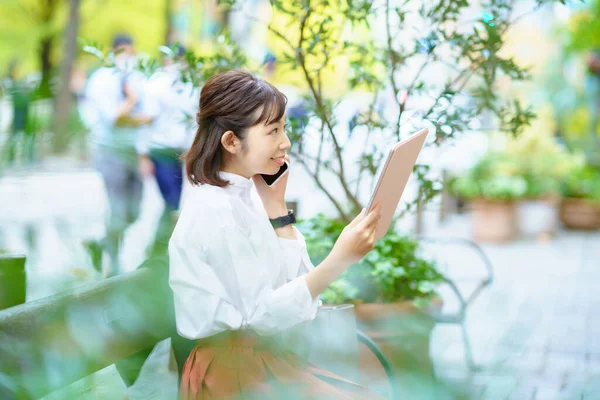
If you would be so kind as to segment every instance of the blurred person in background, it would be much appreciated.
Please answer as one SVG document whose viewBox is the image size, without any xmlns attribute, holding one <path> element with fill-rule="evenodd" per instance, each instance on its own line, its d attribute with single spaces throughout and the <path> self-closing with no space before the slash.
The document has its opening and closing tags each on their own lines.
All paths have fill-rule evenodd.
<svg viewBox="0 0 600 400">
<path fill-rule="evenodd" d="M 7 150 L 7 159 L 9 162 L 15 160 L 17 149 L 17 142 L 19 138 L 27 135 L 26 131 L 32 92 L 32 88 L 28 85 L 20 67 L 20 63 L 16 58 L 10 61 L 8 70 L 9 88 L 8 93 L 10 93 L 12 100 L 13 116 Z"/>
<path fill-rule="evenodd" d="M 169 239 L 173 230 L 177 211 L 180 205 L 183 183 L 183 170 L 181 155 L 190 148 L 195 135 L 195 116 L 198 110 L 199 91 L 190 83 L 184 83 L 181 79 L 181 71 L 185 66 L 185 49 L 181 46 L 173 46 L 169 48 L 163 48 L 163 68 L 151 76 L 146 85 L 143 114 L 156 116 L 151 124 L 143 126 L 136 144 L 136 148 L 139 155 L 153 171 L 165 205 L 156 232 L 154 241 L 147 261 L 139 267 L 159 268 L 168 266 L 167 251 Z M 115 363 L 116 368 L 128 389 L 129 398 L 145 398 L 148 384 L 137 382 L 140 373 L 148 358 L 156 346 L 151 346 Z M 174 334 L 170 342 L 180 373 L 186 358 L 195 344 Z"/>
<path fill-rule="evenodd" d="M 175 213 L 179 208 L 183 184 L 183 168 L 181 158 L 182 154 L 189 149 L 194 138 L 195 131 L 194 126 L 196 121 L 193 117 L 197 112 L 199 92 L 190 82 L 184 83 L 181 78 L 181 69 L 185 67 L 185 49 L 178 44 L 174 50 L 167 48 L 163 62 L 164 68 L 152 76 L 148 81 L 146 94 L 148 98 L 146 114 L 156 116 L 152 124 L 146 126 L 137 147 L 139 155 L 152 165 L 154 175 L 161 193 L 165 206 L 157 231 L 154 245 L 151 251 L 151 256 L 166 255 L 168 241 L 173 227 Z"/>
<path fill-rule="evenodd" d="M 143 113 L 146 108 L 145 86 L 146 80 L 142 74 L 133 70 L 136 60 L 136 53 L 131 36 L 120 34 L 113 39 L 112 50 L 115 56 L 115 67 L 102 67 L 91 75 L 87 84 L 82 108 L 82 115 L 90 129 L 95 166 L 104 180 L 110 207 L 110 215 L 106 223 L 106 237 L 100 241 L 89 241 L 86 245 L 91 254 L 94 268 L 102 270 L 102 252 L 106 251 L 110 259 L 110 269 L 107 275 L 112 276 L 120 274 L 119 251 L 124 232 L 138 217 L 142 194 L 142 175 L 151 175 L 153 171 L 152 163 L 144 157 L 139 157 L 136 148 L 140 139 L 141 127 L 151 123 L 154 118 Z"/>
</svg>

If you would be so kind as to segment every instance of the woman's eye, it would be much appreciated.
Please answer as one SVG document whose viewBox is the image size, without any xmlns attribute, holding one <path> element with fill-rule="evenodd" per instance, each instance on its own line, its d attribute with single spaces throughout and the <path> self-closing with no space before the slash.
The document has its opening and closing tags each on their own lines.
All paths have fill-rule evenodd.
<svg viewBox="0 0 600 400">
<path fill-rule="evenodd" d="M 272 130 L 269 134 L 269 135 L 276 134 L 278 131 L 277 127 L 276 129 Z"/>
</svg>

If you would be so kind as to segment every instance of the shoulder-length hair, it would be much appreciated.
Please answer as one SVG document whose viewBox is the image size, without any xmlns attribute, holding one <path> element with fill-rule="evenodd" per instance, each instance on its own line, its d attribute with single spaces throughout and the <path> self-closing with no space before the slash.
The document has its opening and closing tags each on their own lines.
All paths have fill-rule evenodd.
<svg viewBox="0 0 600 400">
<path fill-rule="evenodd" d="M 222 187 L 227 186 L 228 182 L 220 178 L 219 173 L 223 160 L 223 153 L 224 149 L 221 143 L 221 136 L 228 131 L 232 131 L 244 144 L 248 128 L 264 123 L 266 125 L 281 120 L 284 114 L 287 101 L 285 95 L 272 85 L 248 72 L 241 70 L 231 70 L 217 75 L 209 79 L 202 88 L 199 103 L 199 111 L 196 117 L 198 128 L 192 145 L 185 157 L 186 172 L 189 180 L 193 185 L 206 184 Z"/>
</svg>

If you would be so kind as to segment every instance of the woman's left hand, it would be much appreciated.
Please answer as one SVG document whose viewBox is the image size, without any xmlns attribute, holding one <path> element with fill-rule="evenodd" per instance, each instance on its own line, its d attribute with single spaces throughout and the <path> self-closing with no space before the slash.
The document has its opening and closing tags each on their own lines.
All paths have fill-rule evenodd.
<svg viewBox="0 0 600 400">
<path fill-rule="evenodd" d="M 288 179 L 290 171 L 288 170 L 274 185 L 270 187 L 265 183 L 260 174 L 255 175 L 252 177 L 258 193 L 268 214 L 269 218 L 275 218 L 287 215 L 287 207 L 285 201 L 285 193 L 287 186 Z M 289 154 L 284 157 L 291 169 Z"/>
</svg>

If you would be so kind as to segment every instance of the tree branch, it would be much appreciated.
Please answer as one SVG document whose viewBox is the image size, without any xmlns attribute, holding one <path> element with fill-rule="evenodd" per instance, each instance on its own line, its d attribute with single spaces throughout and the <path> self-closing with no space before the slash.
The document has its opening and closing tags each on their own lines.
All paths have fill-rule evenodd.
<svg viewBox="0 0 600 400">
<path fill-rule="evenodd" d="M 341 184 L 348 199 L 356 209 L 360 209 L 361 207 L 357 199 L 351 192 L 346 182 L 341 146 L 340 146 L 324 106 L 322 99 L 308 70 L 305 57 L 302 48 L 302 44 L 304 41 L 304 29 L 309 18 L 312 13 L 312 8 L 308 7 L 306 12 L 303 17 L 300 24 L 300 36 L 296 52 L 299 63 L 303 71 L 306 80 L 317 106 L 317 111 L 321 119 L 327 127 L 333 142 L 336 155 L 339 165 L 340 171 L 339 175 Z"/>
<path fill-rule="evenodd" d="M 333 131 L 333 128 L 324 110 L 324 105 L 321 98 L 320 91 L 316 87 L 306 65 L 306 61 L 302 49 L 302 44 L 304 41 L 304 29 L 309 18 L 312 13 L 312 9 L 308 7 L 306 12 L 301 21 L 300 28 L 300 38 L 297 46 L 292 43 L 289 39 L 270 24 L 267 24 L 267 29 L 276 36 L 286 43 L 294 53 L 300 65 L 312 95 L 315 100 L 319 117 L 327 127 L 333 141 L 337 158 L 340 166 L 340 171 L 338 175 L 343 189 L 346 195 L 355 208 L 359 209 L 360 205 L 355 197 L 350 191 L 346 182 L 343 160 L 341 152 L 341 148 Z M 257 22 L 263 22 L 244 12 L 247 18 Z M 336 208 L 340 209 L 332 196 L 327 193 L 328 197 L 336 204 Z M 310 172 L 311 176 L 317 180 L 314 174 Z M 340 211 L 346 220 L 345 214 Z M 321 162 L 317 162 L 318 167 Z M 324 187 L 320 186 L 325 191 Z"/>
<path fill-rule="evenodd" d="M 321 134 L 318 152 L 317 155 L 316 164 L 316 168 L 315 173 L 318 175 L 321 164 L 321 157 L 323 148 L 324 140 L 324 122 L 322 121 L 320 130 Z"/>
<path fill-rule="evenodd" d="M 340 204 L 327 190 L 320 180 L 319 176 L 310 170 L 309 166 L 308 166 L 300 155 L 297 160 L 304 168 L 307 173 L 312 177 L 319 188 L 329 199 L 332 202 L 342 218 L 347 222 L 351 221 L 348 215 Z"/>
<path fill-rule="evenodd" d="M 385 12 L 386 24 L 387 46 L 391 64 L 390 67 L 389 77 L 392 88 L 394 99 L 398 107 L 399 113 L 397 126 L 395 130 L 397 137 L 399 141 L 399 130 L 400 132 L 399 124 L 401 113 L 402 105 L 398 99 L 399 91 L 395 79 L 396 68 L 397 62 L 396 54 L 393 48 L 391 32 L 390 5 L 390 0 L 386 0 L 386 8 Z"/>
<path fill-rule="evenodd" d="M 430 107 L 422 116 L 422 118 L 427 118 L 433 111 L 445 93 L 449 90 L 462 79 L 467 77 L 461 86 L 462 89 L 469 80 L 470 77 L 475 71 L 482 63 L 480 60 L 479 62 L 475 62 L 468 67 L 464 69 L 451 81 L 447 83 L 442 91 L 436 98 L 433 103 Z"/>
<path fill-rule="evenodd" d="M 360 187 L 360 183 L 362 179 L 362 175 L 366 168 L 362 163 L 359 168 L 358 178 L 357 178 L 355 191 L 355 195 L 358 199 L 358 192 Z M 368 119 L 372 121 L 373 113 L 373 109 L 375 108 L 378 98 L 378 94 L 376 91 L 373 100 L 369 108 L 369 112 Z M 370 128 L 365 137 L 365 139 L 363 147 L 363 151 L 361 155 L 361 159 L 363 159 L 368 147 L 367 147 L 370 136 L 371 130 Z"/>
</svg>

